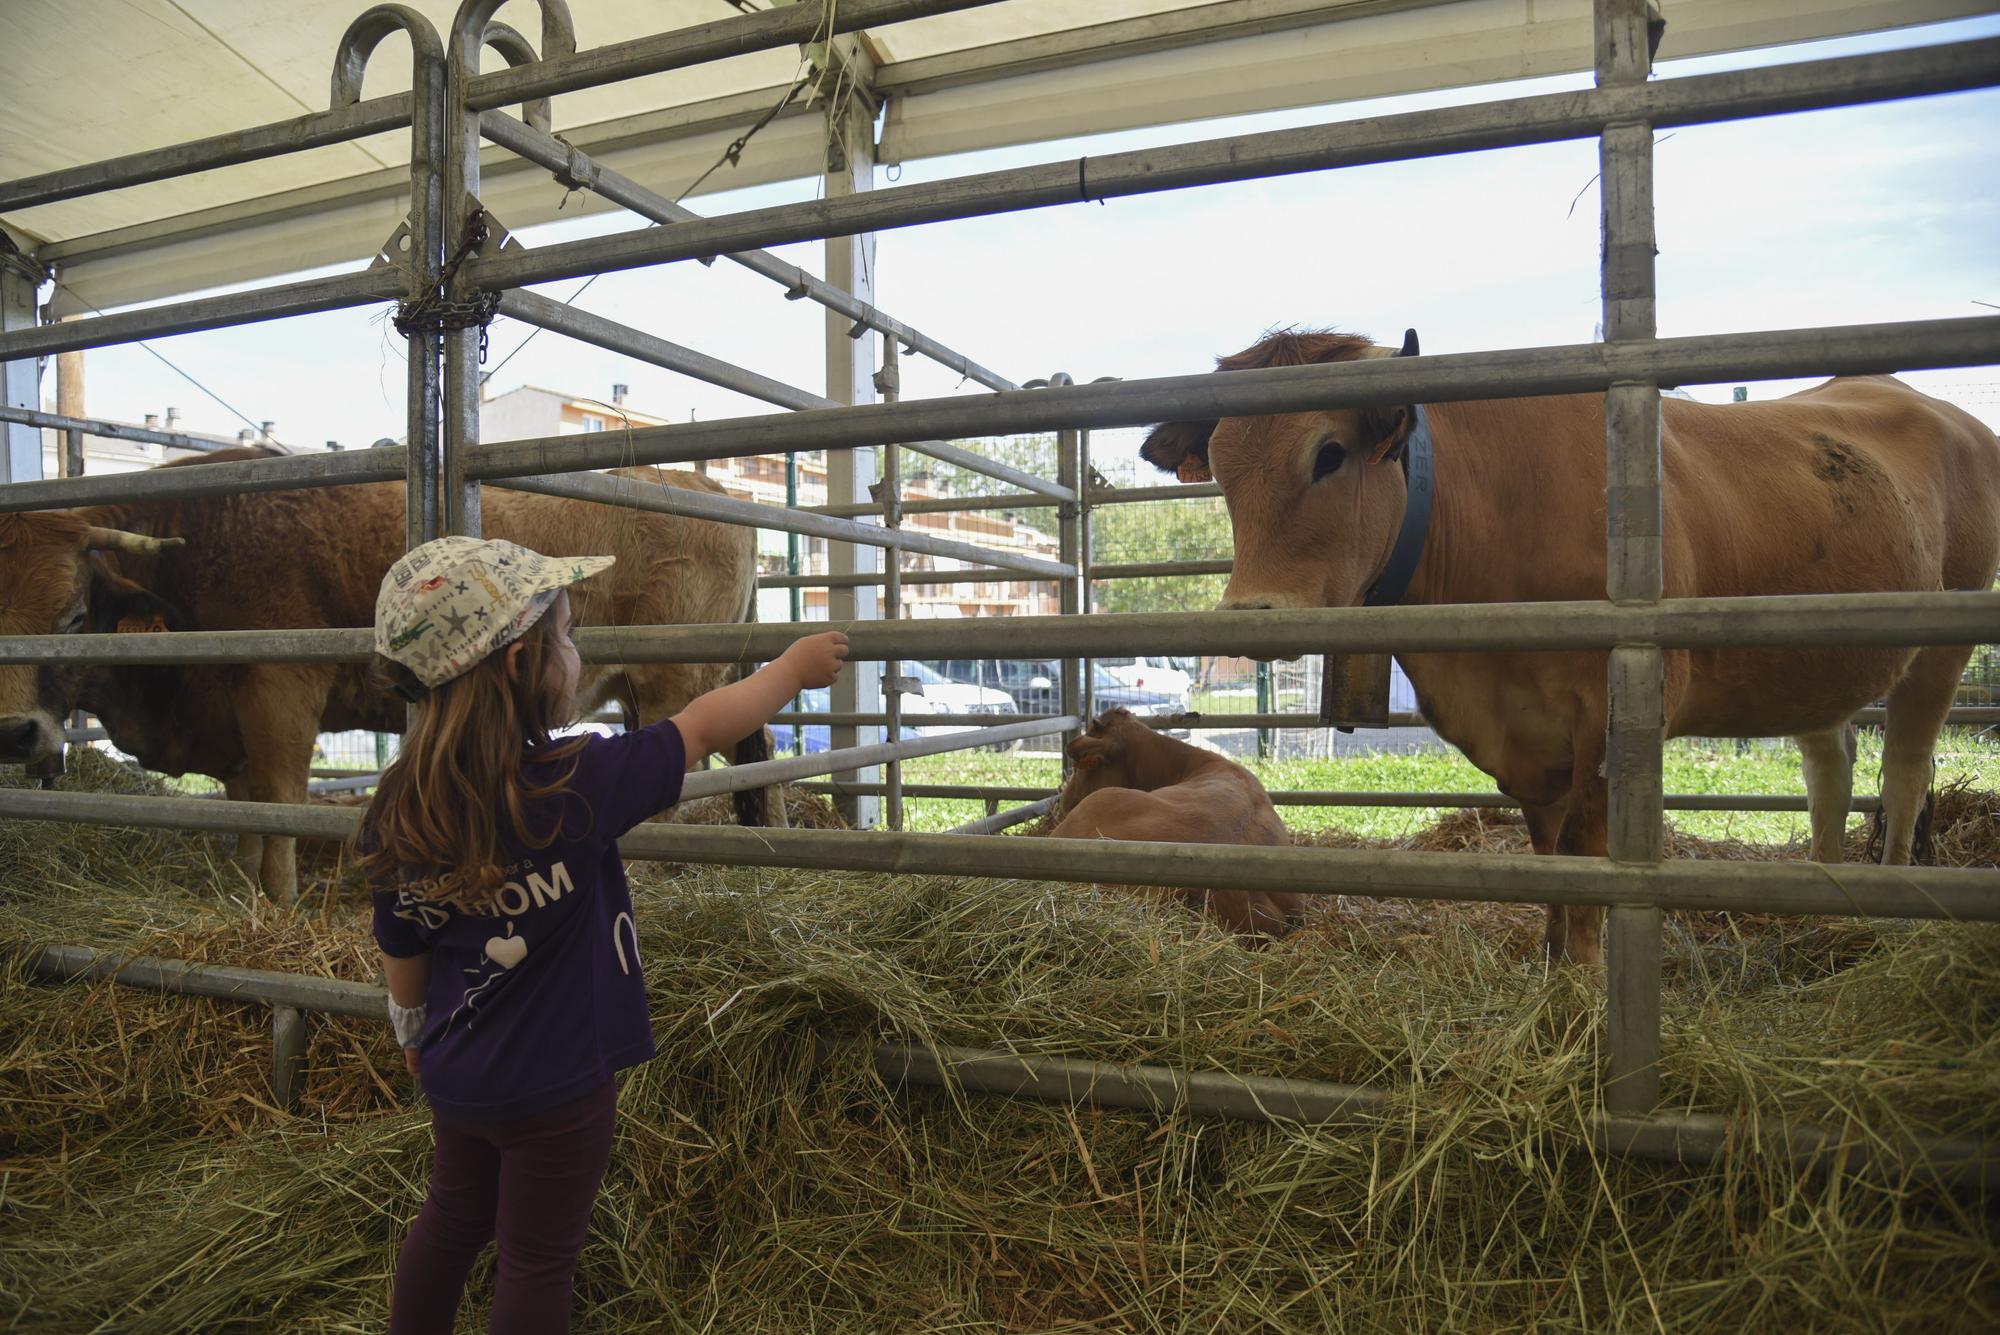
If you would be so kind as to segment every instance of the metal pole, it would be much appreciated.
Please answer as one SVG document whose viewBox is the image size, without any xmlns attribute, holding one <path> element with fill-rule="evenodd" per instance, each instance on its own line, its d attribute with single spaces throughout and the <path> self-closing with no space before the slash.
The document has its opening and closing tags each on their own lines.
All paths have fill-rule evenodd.
<svg viewBox="0 0 2000 1335">
<path fill-rule="evenodd" d="M 1078 579 L 1080 615 L 1089 616 L 1094 613 L 1094 581 L 1096 568 L 1093 562 L 1092 507 L 1088 486 L 1096 474 L 1091 461 L 1091 433 L 1087 430 L 1079 430 L 1078 465 L 1080 482 L 1078 520 Z M 1080 684 L 1081 718 L 1088 720 L 1097 716 L 1094 698 L 1094 674 L 1085 673 Z"/>
<path fill-rule="evenodd" d="M 867 196 L 874 184 L 874 126 L 863 95 L 849 103 L 828 107 L 824 196 L 828 203 Z M 828 311 L 823 328 L 827 398 L 843 404 L 867 404 L 873 396 L 874 333 Z M 861 233 L 825 241 L 825 272 L 830 283 L 872 304 L 875 278 L 875 244 L 872 235 Z M 869 501 L 877 464 L 872 451 L 851 450 L 830 453 L 827 459 L 828 503 L 845 504 Z M 830 702 L 836 712 L 882 712 L 881 671 L 878 663 L 854 661 L 831 688 Z M 828 605 L 831 624 L 853 631 L 880 617 L 880 596 L 872 584 L 829 588 Z M 878 549 L 830 539 L 828 546 L 828 570 L 835 575 L 880 573 Z M 854 798 L 836 803 L 848 825 L 864 829 L 881 823 L 880 801 L 873 798 Z M 830 738 L 835 751 L 864 745 L 880 735 L 876 729 L 835 728 Z M 851 772 L 836 777 L 854 780 L 865 777 Z"/>
<path fill-rule="evenodd" d="M 948 496 L 912 499 L 906 498 L 901 509 L 905 516 L 930 513 L 952 513 L 1049 507 L 1058 503 L 1057 499 L 1023 491 L 983 496 Z M 855 518 L 882 514 L 882 506 L 872 503 L 865 505 L 829 506 L 809 507 L 816 512 L 849 518 Z M 916 448 L 906 443 L 903 448 Z"/>
<path fill-rule="evenodd" d="M 1652 644 L 1618 644 L 1608 658 L 1606 759 L 1608 856 L 1619 865 L 1653 866 L 1663 858 L 1662 770 L 1664 679 L 1662 650 Z M 1606 395 L 1608 598 L 1623 606 L 1656 607 L 1663 594 L 1663 527 L 1659 390 L 1650 380 L 1613 383 Z M 1607 342 L 1655 337 L 1652 127 L 1642 119 L 1606 125 L 1600 143 L 1602 222 L 1602 314 Z M 1602 1094 L 1607 1112 L 1645 1113 L 1660 1099 L 1663 920 L 1659 907 L 1616 905 L 1609 909 L 1607 933 L 1609 1061 Z M 1594 0 L 1596 67 L 1599 87 L 1643 85 L 1651 69 L 1648 0 Z"/>
<path fill-rule="evenodd" d="M 1059 504 L 1057 518 L 1060 563 L 1075 567 L 1075 574 L 1058 581 L 1058 612 L 1066 617 L 1079 615 L 1084 611 L 1083 594 L 1086 578 L 1082 564 L 1085 478 L 1082 469 L 1081 432 L 1073 428 L 1059 431 L 1056 438 L 1058 483 L 1074 493 L 1075 499 Z M 1068 653 L 1061 660 L 1059 711 L 1079 718 L 1079 731 L 1066 738 L 1061 764 L 1065 780 L 1073 770 L 1067 744 L 1089 725 L 1083 691 L 1088 674 L 1086 660 Z M 1048 378 L 1049 387 L 1073 384 L 1072 376 L 1058 371 Z"/>
<path fill-rule="evenodd" d="M 436 291 L 444 255 L 448 210 L 443 196 L 441 170 L 446 152 L 445 129 L 452 112 L 447 96 L 447 72 L 440 49 L 438 60 L 418 59 L 415 72 L 416 123 L 412 139 L 410 235 L 413 264 L 408 275 L 412 302 Z M 442 514 L 441 486 L 443 386 L 442 340 L 438 331 L 420 323 L 408 336 L 406 388 L 406 549 L 439 537 Z"/>
<path fill-rule="evenodd" d="M 305 1061 L 309 1038 L 305 1015 L 300 1009 L 278 1004 L 272 1010 L 273 1054 L 271 1072 L 271 1085 L 274 1104 L 288 1112 L 296 1111 L 303 1093 Z"/>
<path fill-rule="evenodd" d="M 982 561 L 1045 577 L 1061 577 L 1069 567 L 1040 558 L 989 549 L 912 530 L 895 530 L 805 511 L 796 511 L 714 494 L 602 474 L 576 473 L 564 475 L 495 479 L 492 486 L 624 506 L 649 511 L 713 519 L 719 521 L 825 537 L 839 543 L 905 549 L 971 561 Z"/>
<path fill-rule="evenodd" d="M 1702 123 L 1991 86 L 2000 79 L 2000 38 L 1944 46 L 1676 79 L 1657 85 L 1621 85 L 1277 131 L 1009 169 L 895 189 L 872 199 L 827 198 L 632 233 L 574 241 L 483 261 L 477 266 L 480 285 L 495 291 L 609 270 L 695 259 L 741 250 L 990 214 L 1387 161 L 1556 141 L 1600 134 L 1606 125 L 1646 121 L 1656 126 Z"/>
<path fill-rule="evenodd" d="M 223 134 L 204 139 L 0 183 L 0 212 L 7 212 L 182 175 L 345 142 L 400 128 L 411 123 L 410 94 L 398 94 L 340 108 Z"/>
<path fill-rule="evenodd" d="M 884 1041 L 875 1047 L 872 1060 L 885 1084 L 917 1083 L 1084 1105 L 1137 1108 L 1163 1114 L 1179 1111 L 1251 1121 L 1324 1125 L 1368 1122 L 1387 1110 L 1389 1091 L 1328 1082 L 1240 1076 L 1155 1065 L 1118 1065 L 946 1045 L 914 1045 Z M 1603 1151 L 1689 1164 L 1713 1163 L 1742 1147 L 1802 1167 L 1879 1168 L 1992 1187 L 2000 1183 L 2000 1154 L 1990 1142 L 1894 1134 L 1879 1138 L 1856 1129 L 1782 1123 L 1751 1127 L 1713 1116 L 1643 1117 L 1590 1114 L 1590 1140 Z M 106 978 L 123 985 L 381 1021 L 386 1018 L 383 988 L 331 978 L 207 965 L 156 957 L 125 957 L 84 947 L 52 945 L 26 955 L 26 971 L 38 977 L 63 981 Z"/>
<path fill-rule="evenodd" d="M 22 254 L 4 231 L 0 231 L 0 345 L 18 335 L 33 336 L 39 327 L 38 291 L 45 277 L 41 267 Z M 43 478 L 41 430 L 0 418 L 0 483 L 14 484 Z M 39 410 L 41 406 L 41 365 L 35 355 L 19 354 L 10 358 L 0 353 L 0 406 L 17 410 Z"/>
<path fill-rule="evenodd" d="M 946 833 L 970 835 L 991 835 L 1037 819 L 1051 811 L 1057 799 L 1054 794 L 1030 803 L 1004 811 L 993 810 L 983 817 L 951 829 Z M 988 804 L 997 807 L 997 802 Z"/>
<path fill-rule="evenodd" d="M 899 875 L 940 875 L 1485 902 L 1585 906 L 1609 902 L 1696 911 L 1768 912 L 1975 922 L 2000 920 L 2000 873 L 1982 869 L 1671 859 L 1644 868 L 1592 857 L 1526 858 L 1517 855 L 1058 839 L 997 840 L 975 845 L 957 835 L 706 827 L 646 823 L 623 838 L 620 852 L 629 859 L 840 870 Z M 360 814 L 353 809 L 0 788 L 0 818 L 344 839 L 351 836 Z M 767 761 L 752 780 L 765 783 L 815 770 L 806 760 Z M 689 793 L 729 791 L 729 770 L 691 775 Z M 905 758 L 964 744 L 952 738 L 905 740 L 898 749 Z M 836 756 L 832 763 L 878 764 L 886 747 L 877 747 L 872 761 Z"/>
<path fill-rule="evenodd" d="M 1270 662 L 1261 659 L 1256 662 L 1254 674 L 1257 710 L 1259 714 L 1271 713 L 1271 691 Z M 1257 752 L 1259 760 L 1268 759 L 1270 748 L 1270 730 L 1259 727 L 1257 738 Z"/>
<path fill-rule="evenodd" d="M 625 325 L 530 292 L 510 290 L 499 297 L 499 313 L 761 400 L 798 411 L 841 407 L 846 401 L 806 391 Z M 903 442 L 905 447 L 987 476 L 1033 490 L 1053 500 L 1064 499 L 1049 482 L 943 441 L 917 440 Z M 849 329 L 869 329 L 863 322 Z"/>
<path fill-rule="evenodd" d="M 1282 790 L 1268 794 L 1275 806 L 1308 807 L 1439 809 L 1518 809 L 1521 803 L 1500 793 L 1321 790 Z M 1666 810 L 1748 812 L 1807 812 L 1807 800 L 1804 796 L 1669 794 L 1663 799 Z M 1024 801 L 1051 795 L 1054 790 L 1037 786 L 1002 785 L 907 784 L 904 789 L 907 796 L 967 800 L 994 798 Z M 1881 809 L 1878 796 L 1865 795 L 1851 798 L 1850 811 L 1866 813 Z M 995 724 L 1015 721 L 1002 716 Z M 832 785 L 815 786 L 830 789 Z"/>
<path fill-rule="evenodd" d="M 466 0 L 453 22 L 449 37 L 442 193 L 442 248 L 446 257 L 465 251 L 485 225 L 479 200 L 481 139 L 478 114 L 466 107 L 469 80 L 478 74 L 485 29 L 500 0 Z M 445 328 L 439 334 L 443 364 L 440 407 L 439 504 L 441 512 L 435 531 L 441 534 L 480 536 L 479 484 L 466 475 L 467 456 L 479 443 L 480 368 L 484 338 L 484 326 Z M 451 304 L 469 303 L 479 292 L 461 265 L 445 285 L 442 299 Z"/>
<path fill-rule="evenodd" d="M 138 443 L 151 443 L 184 450 L 206 452 L 229 448 L 235 444 L 192 437 L 179 433 L 161 431 L 62 412 L 50 413 L 33 409 L 0 406 L 0 421 L 15 422 L 38 428 L 83 434 Z M 58 358 L 81 357 L 82 353 L 65 353 Z M 65 476 L 82 476 L 76 472 Z"/>
<path fill-rule="evenodd" d="M 1024 578 L 1023 572 L 989 567 L 977 567 L 968 569 L 940 571 L 903 571 L 903 584 L 908 585 L 962 584 L 1018 581 Z M 849 575 L 840 576 L 818 575 L 762 577 L 759 582 L 762 587 L 778 589 L 826 588 L 856 585 L 882 585 L 885 581 L 882 575 Z"/>
<path fill-rule="evenodd" d="M 358 105 L 367 62 L 382 39 L 398 29 L 406 34 L 411 44 L 413 65 L 411 102 L 410 207 L 405 229 L 390 242 L 391 263 L 403 272 L 407 310 L 420 311 L 436 294 L 443 257 L 444 204 L 440 174 L 444 162 L 448 75 L 444 48 L 434 29 L 417 13 L 399 5 L 377 5 L 354 20 L 337 46 L 332 86 L 333 109 Z M 437 330 L 420 318 L 407 331 L 405 501 L 407 550 L 439 535 L 440 342 Z"/>
<path fill-rule="evenodd" d="M 401 296 L 401 279 L 385 270 L 368 270 L 294 282 L 214 297 L 155 306 L 0 333 L 0 360 L 46 355 L 140 340 L 371 304 Z"/>
<path fill-rule="evenodd" d="M 995 742 L 1029 738 L 1060 732 L 1075 725 L 1074 718 L 1060 716 L 1050 719 L 1015 723 L 987 730 L 930 737 L 906 737 L 896 742 L 876 742 L 817 754 L 729 767 L 690 774 L 683 785 L 683 797 L 689 799 L 745 790 L 810 776 L 845 773 L 907 759 L 971 749 Z M 885 785 L 868 784 L 855 786 L 886 791 Z"/>
<path fill-rule="evenodd" d="M 797 453 L 788 451 L 785 456 L 786 509 L 799 510 L 799 479 Z M 794 582 L 800 578 L 800 535 L 796 532 L 787 532 L 787 574 Z M 790 621 L 795 624 L 803 620 L 803 587 L 797 583 L 789 585 L 790 597 Z M 804 754 L 806 750 L 804 730 L 802 726 L 793 733 L 794 754 Z M 793 702 L 794 709 L 801 708 L 801 702 L 796 697 Z M 760 586 L 769 587 L 769 581 L 760 581 Z"/>
<path fill-rule="evenodd" d="M 1654 643 L 1666 648 L 1824 647 L 1837 646 L 1897 647 L 1988 642 L 2000 621 L 2000 593 L 1956 592 L 1924 594 L 1791 595 L 1753 598 L 1673 599 L 1652 607 L 1620 607 L 1604 602 L 1487 604 L 1233 612 L 1226 618 L 1186 613 L 980 618 L 958 621 L 857 622 L 849 628 L 854 659 L 1138 654 L 1171 642 L 1186 653 L 1289 657 L 1322 649 L 1331 652 L 1605 651 L 1619 644 Z M 257 631 L 188 631 L 171 635 L 87 634 L 0 637 L 0 665 L 36 663 L 350 662 L 366 660 L 373 646 L 365 628 Z M 574 637 L 586 662 L 728 662 L 769 660 L 806 632 L 798 626 L 724 623 L 686 626 L 585 628 Z"/>
<path fill-rule="evenodd" d="M 1405 358 L 1101 383 L 1052 389 L 936 399 L 648 428 L 586 436 L 554 436 L 486 445 L 466 471 L 481 479 L 770 454 L 786 450 L 851 449 L 891 442 L 1003 434 L 1352 407 L 1603 392 L 1612 384 L 1639 378 L 1661 384 L 1706 383 L 1747 375 L 1770 380 L 1807 375 L 1859 375 L 2000 362 L 2000 316 L 1723 335 Z M 0 491 L 0 513 L 404 478 L 404 458 L 396 446 L 90 479 L 43 481 Z M 14 355 L 7 341 L 15 336 L 0 334 L 0 355 Z M 56 327 L 65 332 L 93 322 L 77 320 Z"/>
<path fill-rule="evenodd" d="M 565 183 L 574 183 L 659 224 L 674 224 L 697 220 L 701 216 L 608 168 L 560 140 L 497 111 L 482 115 L 482 131 L 490 140 L 552 171 Z M 785 286 L 788 299 L 806 298 L 868 328 L 991 389 L 1014 389 L 1018 385 L 868 304 L 763 250 L 736 252 L 724 257 Z"/>
<path fill-rule="evenodd" d="M 777 7 L 550 59 L 548 50 L 538 64 L 497 72 L 475 80 L 471 105 L 480 111 L 561 92 L 595 87 L 759 51 L 824 40 L 830 36 L 981 7 L 996 0 L 841 0 L 835 5 L 806 4 Z"/>
<path fill-rule="evenodd" d="M 893 532 L 901 528 L 900 446 L 892 443 L 881 447 L 881 479 L 875 491 L 883 508 L 883 527 Z M 902 662 L 892 658 L 883 662 L 882 679 L 888 743 L 894 745 L 902 739 L 903 715 Z M 884 582 L 880 615 L 891 622 L 901 618 L 901 551 L 892 546 L 884 548 Z M 883 403 L 894 403 L 900 398 L 900 365 L 897 339 L 892 336 L 882 339 L 882 368 L 873 383 Z M 893 831 L 904 829 L 902 764 L 899 759 L 888 762 L 885 777 L 888 825 Z"/>
</svg>

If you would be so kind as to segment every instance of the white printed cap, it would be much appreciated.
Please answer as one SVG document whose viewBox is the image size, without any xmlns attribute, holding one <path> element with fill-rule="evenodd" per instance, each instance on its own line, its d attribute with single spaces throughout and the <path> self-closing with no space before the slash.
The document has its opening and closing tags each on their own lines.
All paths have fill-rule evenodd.
<svg viewBox="0 0 2000 1335">
<path fill-rule="evenodd" d="M 436 687 L 459 675 L 496 650 L 516 641 L 543 615 L 562 589 L 602 571 L 616 562 L 614 556 L 549 557 L 504 540 L 452 536 L 435 540 L 409 551 L 392 566 L 382 583 L 376 604 L 375 647 L 379 653 L 409 668 L 425 686 Z"/>
</svg>

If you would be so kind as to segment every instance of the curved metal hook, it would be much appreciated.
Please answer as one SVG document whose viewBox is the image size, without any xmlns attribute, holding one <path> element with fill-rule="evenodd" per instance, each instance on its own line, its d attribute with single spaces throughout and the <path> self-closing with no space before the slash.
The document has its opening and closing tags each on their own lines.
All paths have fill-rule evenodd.
<svg viewBox="0 0 2000 1335">
<path fill-rule="evenodd" d="M 509 66 L 517 67 L 534 63 L 540 58 L 523 34 L 505 23 L 490 22 L 485 33 L 484 45 L 500 55 Z M 546 133 L 553 133 L 551 101 L 547 96 L 524 102 L 521 107 L 522 119 L 531 127 Z"/>
<path fill-rule="evenodd" d="M 415 70 L 421 72 L 425 67 L 442 68 L 445 56 L 441 38 L 425 16 L 401 4 L 380 4 L 364 12 L 350 24 L 338 43 L 333 67 L 330 110 L 353 105 L 359 102 L 367 63 L 381 41 L 399 28 L 410 36 Z M 413 103 L 413 115 L 425 104 L 421 97 Z"/>
<path fill-rule="evenodd" d="M 542 19 L 542 42 L 539 56 L 516 29 L 492 20 L 506 0 L 463 0 L 452 22 L 449 61 L 454 78 L 462 80 L 478 73 L 481 49 L 489 45 L 512 66 L 531 64 L 542 58 L 554 58 L 573 54 L 576 49 L 574 23 L 565 0 L 538 0 Z M 548 134 L 553 132 L 551 99 L 544 97 L 522 104 L 522 119 L 532 127 Z"/>
<path fill-rule="evenodd" d="M 453 62 L 465 62 L 465 74 L 477 73 L 479 49 L 490 42 L 489 33 L 494 15 L 506 0 L 463 0 L 452 22 L 450 57 Z M 542 37 L 540 57 L 550 59 L 574 54 L 576 48 L 574 22 L 565 0 L 537 0 L 542 15 Z M 506 49 L 496 47 L 505 57 Z"/>
</svg>

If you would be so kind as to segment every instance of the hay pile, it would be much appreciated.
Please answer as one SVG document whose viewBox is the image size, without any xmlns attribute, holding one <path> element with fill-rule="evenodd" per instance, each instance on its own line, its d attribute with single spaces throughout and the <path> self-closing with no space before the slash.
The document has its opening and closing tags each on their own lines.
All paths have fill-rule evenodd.
<svg viewBox="0 0 2000 1335">
<path fill-rule="evenodd" d="M 1989 1202 L 1847 1173 L 1801 1181 L 1747 1157 L 1702 1172 L 1591 1156 L 1578 1133 L 1600 1060 L 1601 978 L 1540 968 L 1468 906 L 1406 906 L 1403 930 L 1336 911 L 1266 952 L 1246 952 L 1191 916 L 1080 888 L 1023 883 L 634 867 L 660 1059 L 630 1074 L 621 1097 L 621 1132 L 578 1279 L 579 1330 L 798 1331 L 1613 1329 L 1989 1329 L 2000 1322 L 2000 1216 Z M 100 986 L 44 987 L 9 973 L 0 992 L 0 1319 L 44 1331 L 347 1331 L 381 1329 L 395 1246 L 421 1198 L 429 1134 L 380 1024 L 316 1020 L 301 1115 L 269 1109 L 263 1011 Z M 1672 1107 L 2000 1137 L 2000 931 L 1952 926 L 1677 918 L 1670 939 L 1665 1088 Z M 0 823 L 0 942 L 81 942 L 370 980 L 363 901 L 339 881 L 291 911 L 253 905 L 218 846 L 190 836 L 78 829 L 75 848 L 40 827 Z M 1391 1114 L 1375 1127 L 1314 1132 L 883 1089 L 866 1055 L 882 1036 L 1373 1084 L 1397 1091 Z M 484 1329 L 478 1300 L 460 1329 Z"/>
</svg>

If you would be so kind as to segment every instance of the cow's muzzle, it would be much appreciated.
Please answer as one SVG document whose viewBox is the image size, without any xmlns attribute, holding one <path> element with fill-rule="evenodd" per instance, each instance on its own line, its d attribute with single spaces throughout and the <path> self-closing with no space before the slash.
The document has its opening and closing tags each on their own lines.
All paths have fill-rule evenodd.
<svg viewBox="0 0 2000 1335">
<path fill-rule="evenodd" d="M 15 764 L 35 764 L 60 754 L 62 739 L 60 731 L 39 715 L 11 715 L 0 718 L 0 763 Z"/>
<path fill-rule="evenodd" d="M 1253 594 L 1239 595 L 1227 592 L 1217 608 L 1222 611 L 1269 610 L 1296 610 L 1307 608 L 1308 604 L 1283 594 Z M 1252 656 L 1257 662 L 1298 662 L 1301 655 L 1276 657 Z"/>
</svg>

